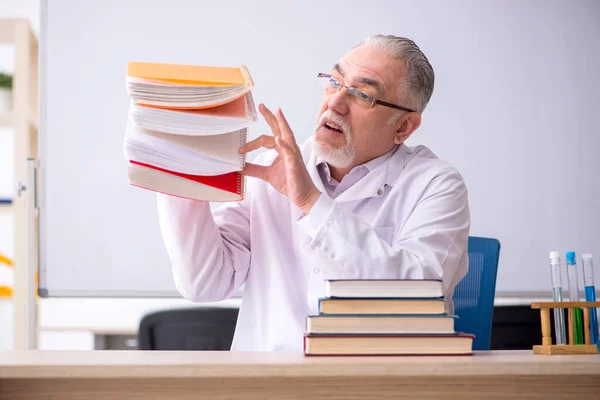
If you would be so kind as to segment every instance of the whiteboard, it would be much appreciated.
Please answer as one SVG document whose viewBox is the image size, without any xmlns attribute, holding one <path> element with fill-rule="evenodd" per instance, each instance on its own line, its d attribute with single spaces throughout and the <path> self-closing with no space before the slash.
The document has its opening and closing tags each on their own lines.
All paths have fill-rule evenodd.
<svg viewBox="0 0 600 400">
<path fill-rule="evenodd" d="M 498 238 L 502 245 L 496 294 L 550 294 L 549 250 L 571 251 L 595 253 L 596 275 L 600 280 L 600 130 L 600 3 L 593 1 L 350 1 L 183 1 L 112 0 L 100 1 L 53 0 L 41 2 L 41 128 L 40 155 L 43 207 L 40 211 L 40 293 L 44 296 L 177 296 L 167 254 L 160 234 L 154 193 L 128 186 L 123 141 L 129 101 L 125 89 L 126 64 L 129 60 L 216 65 L 247 65 L 255 80 L 254 100 L 283 109 L 300 142 L 311 136 L 320 98 L 315 79 L 318 72 L 329 72 L 335 61 L 367 35 L 379 32 L 413 38 L 432 62 L 436 75 L 435 92 L 418 131 L 408 140 L 409 145 L 424 144 L 457 167 L 467 183 L 472 220 L 471 235 Z M 251 128 L 251 138 L 270 131 L 262 119 Z"/>
</svg>

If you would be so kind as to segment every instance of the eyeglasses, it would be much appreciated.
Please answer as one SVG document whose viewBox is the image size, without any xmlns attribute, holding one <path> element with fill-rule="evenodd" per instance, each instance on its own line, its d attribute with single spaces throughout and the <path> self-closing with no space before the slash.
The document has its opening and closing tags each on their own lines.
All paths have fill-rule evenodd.
<svg viewBox="0 0 600 400">
<path fill-rule="evenodd" d="M 415 110 L 376 99 L 369 94 L 356 88 L 347 86 L 336 79 L 329 74 L 319 73 L 317 77 L 327 79 L 325 90 L 325 92 L 331 94 L 336 93 L 344 87 L 346 88 L 350 97 L 356 100 L 361 107 L 367 108 L 371 108 L 374 104 L 378 104 L 384 106 L 408 112 L 416 112 Z"/>
</svg>

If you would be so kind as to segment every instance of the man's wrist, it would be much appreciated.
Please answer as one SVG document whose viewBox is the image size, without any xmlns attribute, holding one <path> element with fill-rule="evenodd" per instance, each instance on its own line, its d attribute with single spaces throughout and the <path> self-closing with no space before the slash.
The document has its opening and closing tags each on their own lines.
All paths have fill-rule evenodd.
<svg viewBox="0 0 600 400">
<path fill-rule="evenodd" d="M 315 187 L 308 199 L 304 204 L 300 205 L 300 208 L 304 214 L 305 215 L 309 215 L 310 211 L 319 198 L 321 194 L 321 192 L 316 188 Z"/>
<path fill-rule="evenodd" d="M 303 215 L 298 219 L 298 223 L 311 239 L 315 239 L 328 219 L 334 208 L 335 204 L 333 200 L 329 196 L 324 193 L 318 193 L 319 195 L 311 208 L 306 207 L 307 211 L 305 213 L 303 209 Z"/>
</svg>

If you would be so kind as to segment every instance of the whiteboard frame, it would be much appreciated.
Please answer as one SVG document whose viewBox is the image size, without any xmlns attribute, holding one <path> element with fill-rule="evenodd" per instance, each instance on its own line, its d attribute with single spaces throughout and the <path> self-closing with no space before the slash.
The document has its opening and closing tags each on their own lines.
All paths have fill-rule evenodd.
<svg viewBox="0 0 600 400">
<path fill-rule="evenodd" d="M 46 212 L 43 201 L 48 186 L 43 183 L 47 181 L 47 168 L 43 168 L 47 155 L 47 99 L 48 91 L 47 87 L 48 47 L 48 0 L 40 0 L 40 37 L 39 60 L 40 69 L 39 94 L 39 129 L 38 152 L 40 156 L 40 168 L 39 172 L 41 191 L 41 200 L 39 212 L 39 239 L 38 243 L 39 267 L 38 295 L 43 298 L 56 297 L 63 297 L 124 298 L 182 298 L 178 291 L 129 291 L 122 293 L 111 290 L 102 291 L 74 290 L 50 290 L 47 286 L 47 267 L 45 257 L 47 246 L 47 225 Z M 239 293 L 233 296 L 238 297 Z"/>
<path fill-rule="evenodd" d="M 40 47 L 39 58 L 40 64 L 39 99 L 40 103 L 39 108 L 39 143 L 38 141 L 41 168 L 40 172 L 41 182 L 42 206 L 39 212 L 40 233 L 39 238 L 39 252 L 40 258 L 39 269 L 39 287 L 38 292 L 41 297 L 128 297 L 161 297 L 168 298 L 181 296 L 176 292 L 136 291 L 129 291 L 121 294 L 112 290 L 100 291 L 58 290 L 48 290 L 47 285 L 47 276 L 46 261 L 44 256 L 47 252 L 48 239 L 47 232 L 47 219 L 46 210 L 43 205 L 43 201 L 46 191 L 47 171 L 45 164 L 47 153 L 47 78 L 48 56 L 47 52 L 48 46 L 48 0 L 40 0 Z M 546 297 L 551 293 L 547 291 L 500 291 L 496 288 L 497 296 L 507 297 L 533 297 L 537 296 Z M 502 251 L 500 257 L 502 258 Z"/>
</svg>

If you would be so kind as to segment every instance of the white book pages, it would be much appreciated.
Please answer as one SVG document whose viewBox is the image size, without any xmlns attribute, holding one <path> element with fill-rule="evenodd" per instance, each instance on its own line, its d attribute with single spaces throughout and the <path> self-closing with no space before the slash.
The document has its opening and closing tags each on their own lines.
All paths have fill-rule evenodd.
<svg viewBox="0 0 600 400">
<path fill-rule="evenodd" d="M 127 126 L 127 130 L 124 144 L 125 154 L 128 160 L 132 160 L 151 165 L 164 169 L 185 174 L 209 176 L 219 175 L 242 170 L 244 165 L 244 158 L 240 154 L 238 150 L 240 146 L 240 135 L 236 143 L 230 136 L 211 144 L 204 143 L 208 148 L 198 152 L 198 148 L 204 147 L 202 143 L 194 143 L 194 139 L 205 139 L 204 142 L 208 142 L 211 137 L 181 137 L 192 139 L 187 143 L 179 144 L 175 138 L 166 139 L 160 135 L 153 135 L 142 132 L 131 119 Z M 214 151 L 220 155 L 218 159 L 210 154 Z"/>
<path fill-rule="evenodd" d="M 208 136 L 192 136 L 176 135 L 143 129 L 138 127 L 141 133 L 154 137 L 165 142 L 172 143 L 197 153 L 205 155 L 217 160 L 223 161 L 229 164 L 244 166 L 245 156 L 239 152 L 239 148 L 246 143 L 247 133 L 247 127 L 239 130 L 218 135 Z"/>
<path fill-rule="evenodd" d="M 160 106 L 175 107 L 207 107 L 219 104 L 227 103 L 239 97 L 250 90 L 249 84 L 240 85 L 218 86 L 192 85 L 179 85 L 172 83 L 162 82 L 145 79 L 130 77 L 126 77 L 126 88 L 129 95 L 132 99 L 138 103 Z"/>
<path fill-rule="evenodd" d="M 216 135 L 234 131 L 250 126 L 258 118 L 252 97 L 249 92 L 247 95 L 225 105 L 213 108 L 196 110 L 177 110 L 148 107 L 132 103 L 130 107 L 130 112 L 133 119 L 138 126 L 148 130 L 179 135 L 191 135 L 195 136 Z"/>
</svg>

